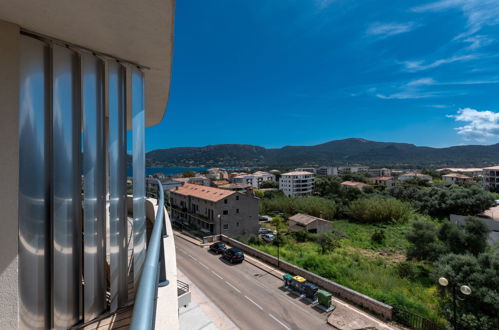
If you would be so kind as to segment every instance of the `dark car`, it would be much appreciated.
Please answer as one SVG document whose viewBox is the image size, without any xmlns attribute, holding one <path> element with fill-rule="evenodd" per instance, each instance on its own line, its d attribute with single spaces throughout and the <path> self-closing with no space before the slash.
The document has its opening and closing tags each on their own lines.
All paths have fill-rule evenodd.
<svg viewBox="0 0 499 330">
<path fill-rule="evenodd" d="M 221 242 L 217 242 L 210 245 L 209 250 L 212 251 L 217 254 L 223 253 L 226 249 L 226 247 L 225 243 Z"/>
<path fill-rule="evenodd" d="M 223 258 L 227 260 L 231 263 L 239 263 L 243 261 L 244 259 L 244 254 L 242 250 L 237 248 L 231 248 L 224 251 Z"/>
</svg>

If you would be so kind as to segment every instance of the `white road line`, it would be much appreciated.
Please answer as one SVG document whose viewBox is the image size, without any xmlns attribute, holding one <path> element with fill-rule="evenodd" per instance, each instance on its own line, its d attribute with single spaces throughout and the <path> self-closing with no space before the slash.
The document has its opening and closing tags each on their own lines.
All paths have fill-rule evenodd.
<svg viewBox="0 0 499 330">
<path fill-rule="evenodd" d="M 211 271 L 214 275 L 223 280 L 223 276 L 222 278 L 220 275 L 213 271 Z"/>
<path fill-rule="evenodd" d="M 250 298 L 249 297 L 245 295 L 246 296 L 244 297 L 256 306 L 261 310 L 263 311 L 263 308 L 258 304 Z"/>
<path fill-rule="evenodd" d="M 231 287 L 239 293 L 241 293 L 241 292 L 238 288 L 234 286 L 230 283 L 226 281 L 224 282 Z"/>
<path fill-rule="evenodd" d="M 278 319 L 276 317 L 269 313 L 268 315 L 281 325 L 285 328 L 289 330 L 291 330 L 291 329 Z"/>
<path fill-rule="evenodd" d="M 189 254 L 188 256 L 194 260 L 197 261 L 197 259 L 191 255 Z"/>
<path fill-rule="evenodd" d="M 205 264 L 199 261 L 197 262 L 206 269 L 209 269 Z"/>
</svg>

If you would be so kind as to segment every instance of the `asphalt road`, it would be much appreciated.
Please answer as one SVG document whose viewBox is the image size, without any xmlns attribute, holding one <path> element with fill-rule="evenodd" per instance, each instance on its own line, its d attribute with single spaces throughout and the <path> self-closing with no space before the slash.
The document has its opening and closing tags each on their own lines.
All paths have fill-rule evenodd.
<svg viewBox="0 0 499 330">
<path fill-rule="evenodd" d="M 272 329 L 332 329 L 327 323 L 327 314 L 317 310 L 287 291 L 281 289 L 282 281 L 246 261 L 240 264 L 231 265 L 223 260 L 220 256 L 210 253 L 207 247 L 203 248 L 186 241 L 181 238 L 175 237 L 177 261 L 177 267 L 196 285 L 241 329 L 263 330 Z"/>
</svg>

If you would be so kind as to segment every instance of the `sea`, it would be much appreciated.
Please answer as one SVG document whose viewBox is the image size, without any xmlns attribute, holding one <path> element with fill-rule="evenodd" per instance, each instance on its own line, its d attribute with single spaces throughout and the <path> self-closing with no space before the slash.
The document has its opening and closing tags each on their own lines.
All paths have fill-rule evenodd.
<svg viewBox="0 0 499 330">
<path fill-rule="evenodd" d="M 182 173 L 188 170 L 195 172 L 199 172 L 208 169 L 206 168 L 198 168 L 178 167 L 147 167 L 146 170 L 146 176 L 152 175 L 158 173 L 162 173 L 166 176 L 169 176 L 177 174 Z M 132 168 L 128 168 L 127 171 L 127 176 L 132 178 L 133 174 Z"/>
</svg>

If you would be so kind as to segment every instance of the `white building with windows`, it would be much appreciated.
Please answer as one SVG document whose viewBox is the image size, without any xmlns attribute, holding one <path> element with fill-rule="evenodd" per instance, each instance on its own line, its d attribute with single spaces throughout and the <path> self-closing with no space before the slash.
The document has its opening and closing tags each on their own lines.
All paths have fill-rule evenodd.
<svg viewBox="0 0 499 330">
<path fill-rule="evenodd" d="M 282 174 L 279 183 L 279 188 L 285 195 L 290 196 L 302 196 L 311 195 L 313 191 L 315 183 L 315 176 L 313 173 L 304 171 L 295 171 Z"/>
<path fill-rule="evenodd" d="M 239 184 L 246 184 L 258 189 L 263 182 L 268 181 L 276 181 L 276 179 L 275 175 L 267 172 L 258 171 L 251 174 L 246 174 L 238 175 L 232 178 L 232 183 Z"/>
<path fill-rule="evenodd" d="M 338 167 L 330 167 L 325 166 L 317 168 L 316 173 L 318 175 L 331 176 L 338 175 Z"/>
<path fill-rule="evenodd" d="M 483 169 L 483 182 L 484 186 L 492 190 L 496 190 L 499 186 L 499 166 L 494 166 L 492 167 L 488 167 Z"/>
</svg>

